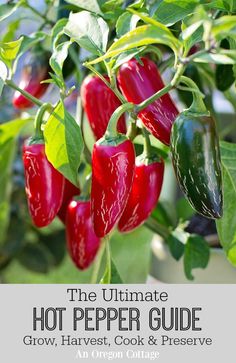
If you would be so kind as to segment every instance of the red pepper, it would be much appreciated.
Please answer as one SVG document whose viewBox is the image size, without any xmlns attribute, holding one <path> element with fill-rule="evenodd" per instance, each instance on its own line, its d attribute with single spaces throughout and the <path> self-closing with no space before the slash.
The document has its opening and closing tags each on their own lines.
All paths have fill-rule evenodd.
<svg viewBox="0 0 236 363">
<path fill-rule="evenodd" d="M 42 143 L 33 143 L 31 144 L 25 144 L 23 148 L 23 159 L 25 174 L 26 193 L 28 201 L 29 210 L 34 223 L 38 227 L 44 227 L 51 223 L 57 214 L 61 206 L 63 195 L 65 179 L 64 179 L 63 175 L 58 172 L 47 159 L 45 152 L 45 145 Z"/>
<path fill-rule="evenodd" d="M 83 82 L 81 88 L 81 95 L 83 106 L 85 111 L 92 130 L 96 140 L 100 139 L 104 135 L 110 118 L 113 113 L 121 104 L 119 100 L 113 92 L 106 85 L 99 77 L 95 76 L 87 76 Z M 126 134 L 126 127 L 125 118 L 123 115 L 118 122 L 117 130 L 122 133 Z M 104 76 L 108 82 L 109 78 L 106 76 Z"/>
<path fill-rule="evenodd" d="M 146 58 L 141 58 L 143 65 L 139 63 L 136 59 L 132 59 L 120 67 L 118 75 L 118 82 L 121 90 L 127 101 L 138 104 L 145 100 L 164 87 L 164 84 L 162 80 L 157 67 L 152 61 Z M 140 111 L 138 115 L 145 126 L 153 135 L 168 146 L 170 142 L 170 134 L 172 125 L 178 114 L 178 110 L 169 95 L 170 94 L 166 94 L 148 106 L 144 110 Z"/>
<path fill-rule="evenodd" d="M 67 244 L 70 255 L 76 266 L 80 269 L 86 269 L 93 261 L 99 248 L 100 244 L 100 240 L 95 234 L 92 223 L 91 214 L 90 201 L 77 201 L 73 200 L 75 201 L 71 201 L 68 207 L 66 221 L 66 226 Z"/>
<path fill-rule="evenodd" d="M 134 179 L 130 195 L 124 211 L 118 225 L 119 230 L 122 232 L 127 232 L 131 231 L 139 226 L 148 218 L 152 211 L 155 207 L 158 201 L 162 187 L 164 170 L 164 161 L 151 161 L 145 156 L 141 155 L 140 157 L 136 158 L 136 162 L 135 169 Z"/>
<path fill-rule="evenodd" d="M 26 91 L 36 98 L 42 97 L 46 91 L 49 85 L 45 83 L 41 84 L 40 82 L 50 77 L 48 73 L 50 68 L 48 63 L 49 59 L 48 53 L 32 53 L 26 62 L 23 68 L 19 85 L 19 88 Z M 25 109 L 33 107 L 34 104 L 29 100 L 23 96 L 20 92 L 16 91 L 13 97 L 13 104 L 15 108 L 20 109 Z"/>
<path fill-rule="evenodd" d="M 81 191 L 79 191 L 81 190 L 69 181 L 70 180 L 65 179 L 65 184 L 62 202 L 60 209 L 58 213 L 58 216 L 63 223 L 65 224 L 66 222 L 66 215 L 68 206 L 74 196 L 79 196 Z"/>
<path fill-rule="evenodd" d="M 134 172 L 135 156 L 134 148 L 132 142 L 120 134 L 116 139 L 102 139 L 97 142 L 94 147 L 92 157 L 92 178 L 91 201 L 92 215 L 95 233 L 99 237 L 103 237 L 109 233 L 119 220 L 127 202 L 132 184 Z"/>
</svg>

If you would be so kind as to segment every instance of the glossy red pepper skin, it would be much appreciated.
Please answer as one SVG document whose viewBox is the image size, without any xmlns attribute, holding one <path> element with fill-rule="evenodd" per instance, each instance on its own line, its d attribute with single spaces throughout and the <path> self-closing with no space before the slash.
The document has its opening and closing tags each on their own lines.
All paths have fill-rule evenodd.
<svg viewBox="0 0 236 363">
<path fill-rule="evenodd" d="M 106 143 L 105 139 L 102 139 L 97 142 L 94 147 L 92 157 L 92 177 L 91 200 L 91 207 L 95 233 L 99 237 L 103 237 L 108 234 L 117 223 L 124 209 L 128 199 L 132 184 L 134 174 L 135 156 L 134 148 L 132 142 L 124 137 L 120 136 L 121 141 L 115 145 Z"/>
<path fill-rule="evenodd" d="M 140 157 L 136 158 L 135 171 L 132 187 L 129 198 L 124 211 L 118 224 L 118 229 L 122 232 L 129 232 L 141 225 L 149 216 L 155 207 L 158 201 L 160 194 L 163 182 L 164 168 L 164 161 L 159 161 L 150 162 L 142 154 Z"/>
<path fill-rule="evenodd" d="M 22 71 L 19 86 L 21 89 L 26 91 L 36 98 L 39 98 L 43 96 L 50 84 L 41 84 L 40 82 L 50 77 L 48 73 L 50 69 L 48 64 L 49 60 L 49 56 L 48 53 L 32 53 L 26 61 Z M 20 92 L 16 91 L 13 97 L 13 104 L 15 108 L 20 109 L 27 109 L 32 107 L 35 105 L 31 101 L 24 97 Z"/>
<path fill-rule="evenodd" d="M 138 104 L 145 100 L 164 87 L 164 84 L 158 70 L 157 66 L 150 60 L 146 58 L 141 58 L 143 65 L 140 64 L 136 59 L 132 59 L 121 66 L 118 73 L 118 82 L 121 90 L 127 101 Z M 148 106 L 138 114 L 139 117 L 145 126 L 154 136 L 168 146 L 170 141 L 170 134 L 172 125 L 178 114 L 178 111 L 169 94 L 166 94 Z"/>
<path fill-rule="evenodd" d="M 43 227 L 49 225 L 53 220 L 57 214 L 61 206 L 63 195 L 65 179 L 48 161 L 45 152 L 45 145 L 42 143 L 27 145 L 26 143 L 23 148 L 23 160 L 25 175 L 25 181 L 26 187 L 25 187 L 28 203 L 29 210 L 34 224 L 38 227 Z"/>
<path fill-rule="evenodd" d="M 88 268 L 93 261 L 99 248 L 100 244 L 100 238 L 97 237 L 94 231 L 91 216 L 91 210 L 90 201 L 77 201 L 73 200 L 75 201 L 71 201 L 68 207 L 66 221 L 66 228 L 67 244 L 70 255 L 73 261 L 78 268 L 82 270 Z"/>
<path fill-rule="evenodd" d="M 83 105 L 85 111 L 92 130 L 96 140 L 100 139 L 104 135 L 109 121 L 112 114 L 121 104 L 119 100 L 116 96 L 105 84 L 99 77 L 95 76 L 87 76 L 83 82 L 81 88 L 81 97 Z M 123 115 L 118 122 L 117 130 L 121 133 L 126 134 L 126 127 L 125 118 Z M 110 79 L 107 76 L 104 77 L 108 80 Z"/>
<path fill-rule="evenodd" d="M 58 213 L 58 216 L 63 223 L 65 224 L 66 222 L 66 217 L 67 209 L 69 204 L 72 200 L 74 196 L 79 196 L 81 192 L 80 189 L 70 182 L 69 180 L 65 179 L 65 185 L 63 195 L 63 197 L 60 209 Z"/>
</svg>

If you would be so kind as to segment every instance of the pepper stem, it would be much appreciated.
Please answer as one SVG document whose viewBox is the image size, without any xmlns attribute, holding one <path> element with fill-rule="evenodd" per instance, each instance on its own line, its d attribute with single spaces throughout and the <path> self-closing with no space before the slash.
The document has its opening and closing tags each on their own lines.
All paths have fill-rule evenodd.
<svg viewBox="0 0 236 363">
<path fill-rule="evenodd" d="M 191 105 L 188 110 L 189 112 L 196 113 L 201 113 L 206 114 L 207 112 L 206 106 L 205 105 L 203 101 L 204 96 L 200 91 L 198 87 L 195 82 L 191 79 L 185 76 L 181 76 L 180 81 L 180 83 L 184 83 L 189 89 L 190 92 L 191 90 L 193 97 L 193 101 Z"/>
<path fill-rule="evenodd" d="M 144 139 L 144 146 L 143 153 L 146 158 L 147 158 L 151 157 L 152 153 L 152 148 L 150 140 L 149 134 L 145 128 L 146 127 L 142 127 L 142 131 Z"/>
<path fill-rule="evenodd" d="M 130 117 L 130 122 L 126 135 L 129 140 L 133 141 L 137 135 L 137 130 L 136 119 L 132 117 Z"/>
<path fill-rule="evenodd" d="M 107 266 L 107 283 L 109 284 L 111 281 L 111 258 L 110 243 L 109 236 L 106 236 L 104 237 L 105 241 L 106 250 Z"/>
<path fill-rule="evenodd" d="M 8 80 L 5 81 L 6 85 L 8 85 L 8 86 L 22 94 L 23 96 L 32 102 L 36 105 L 40 107 L 44 104 L 39 100 L 26 91 L 18 87 L 13 81 L 8 79 Z"/>
<path fill-rule="evenodd" d="M 35 138 L 38 139 L 43 139 L 43 132 L 41 128 L 42 123 L 44 114 L 49 107 L 51 107 L 52 106 L 46 103 L 42 105 L 37 112 L 35 119 Z"/>
<path fill-rule="evenodd" d="M 90 199 L 89 198 L 91 186 L 91 179 L 92 175 L 91 173 L 86 177 L 85 181 L 80 198 L 82 198 L 86 200 Z"/>
<path fill-rule="evenodd" d="M 113 113 L 109 121 L 105 135 L 105 137 L 110 138 L 115 137 L 118 135 L 117 128 L 117 124 L 122 114 L 128 111 L 132 111 L 134 109 L 134 105 L 131 103 L 125 103 L 117 108 Z"/>
<path fill-rule="evenodd" d="M 105 250 L 106 244 L 105 240 L 103 240 L 100 247 L 96 258 L 94 264 L 94 268 L 92 274 L 90 283 L 92 284 L 96 284 L 98 280 L 98 277 L 101 265 L 103 255 Z"/>
</svg>

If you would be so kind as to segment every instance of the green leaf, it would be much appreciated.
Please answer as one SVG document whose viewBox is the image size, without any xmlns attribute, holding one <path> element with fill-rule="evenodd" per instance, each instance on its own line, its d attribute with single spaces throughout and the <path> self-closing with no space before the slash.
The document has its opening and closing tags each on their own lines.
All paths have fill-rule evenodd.
<svg viewBox="0 0 236 363">
<path fill-rule="evenodd" d="M 164 44 L 169 46 L 175 52 L 177 52 L 177 48 L 180 42 L 173 35 L 169 30 L 169 29 L 160 24 L 160 26 L 146 25 L 141 26 L 131 31 L 112 44 L 106 53 L 106 54 L 90 62 L 90 64 L 94 64 L 106 59 L 117 56 L 122 53 L 127 51 L 131 49 L 156 43 L 159 44 Z"/>
<path fill-rule="evenodd" d="M 19 51 L 17 55 L 17 59 L 18 59 L 28 50 L 38 43 L 43 41 L 46 37 L 46 35 L 44 32 L 40 31 L 33 33 L 28 36 L 26 35 L 22 36 L 22 40 Z"/>
<path fill-rule="evenodd" d="M 1 169 L 0 178 L 0 186 L 1 184 L 0 193 L 0 232 L 1 230 L 0 239 L 1 242 L 4 238 L 9 221 L 9 212 L 10 204 L 9 202 L 11 190 L 11 178 L 12 164 L 14 159 L 15 153 L 16 141 L 16 137 L 24 126 L 32 119 L 20 119 L 18 120 L 11 121 L 4 124 L 0 125 L 0 171 Z"/>
<path fill-rule="evenodd" d="M 32 34 L 28 36 L 24 35 L 20 38 L 22 40 L 18 51 L 16 56 L 15 57 L 12 61 L 13 65 L 11 63 L 11 67 L 15 72 L 19 58 L 23 55 L 31 48 L 38 43 L 46 39 L 46 35 L 44 32 L 40 31 L 38 32 L 32 33 Z"/>
<path fill-rule="evenodd" d="M 230 262 L 236 267 L 236 215 L 235 211 L 236 199 L 236 144 L 233 144 L 225 142 L 221 142 L 221 154 L 223 177 L 223 195 L 224 199 L 223 210 L 223 217 L 216 222 L 220 242 Z"/>
<path fill-rule="evenodd" d="M 203 237 L 196 235 L 190 235 L 187 242 L 185 246 L 184 257 L 184 268 L 186 276 L 189 280 L 193 280 L 194 278 L 192 274 L 192 269 L 197 268 L 206 268 L 208 264 L 210 255 L 210 249 L 208 244 Z"/>
<path fill-rule="evenodd" d="M 211 1 L 205 5 L 208 8 L 216 9 L 224 11 L 232 11 L 232 12 L 236 10 L 236 5 L 235 0 L 214 0 L 212 1 Z"/>
<path fill-rule="evenodd" d="M 201 20 L 187 27 L 182 31 L 181 35 L 181 39 L 183 39 L 185 47 L 188 50 L 190 50 L 194 44 L 195 45 L 202 41 L 203 37 L 204 30 L 203 29 L 203 21 Z"/>
<path fill-rule="evenodd" d="M 111 261 L 111 266 L 106 268 L 104 275 L 101 280 L 100 283 L 101 284 L 122 284 L 123 282 L 117 269 L 112 259 Z"/>
<path fill-rule="evenodd" d="M 103 14 L 100 8 L 99 4 L 97 0 L 85 0 L 87 1 L 81 0 L 66 0 L 67 3 L 77 6 L 81 8 L 97 14 L 101 15 Z"/>
<path fill-rule="evenodd" d="M 215 80 L 216 86 L 219 90 L 223 92 L 230 88 L 231 86 L 235 81 L 233 66 L 229 64 L 220 64 L 222 65 L 218 65 L 215 72 Z"/>
<path fill-rule="evenodd" d="M 64 62 L 66 59 L 68 55 L 69 48 L 72 42 L 68 41 L 67 42 L 61 43 L 57 46 L 55 50 L 54 50 L 49 62 L 51 67 L 57 76 L 63 81 L 63 75 L 62 70 Z"/>
<path fill-rule="evenodd" d="M 227 36 L 231 36 L 235 37 L 236 35 L 236 15 L 232 16 L 226 15 L 227 16 L 223 16 L 218 19 L 215 20 L 212 27 L 212 33 L 215 38 L 219 40 L 222 39 L 226 38 Z"/>
<path fill-rule="evenodd" d="M 1 172 L 0 177 L 0 186 L 1 184 L 0 193 L 0 227 L 1 233 L 0 238 L 0 242 L 2 242 L 5 236 L 9 221 L 10 203 L 9 203 L 11 191 L 11 174 L 12 164 L 14 159 L 16 147 L 16 143 L 15 139 L 8 139 L 0 143 L 0 168 Z"/>
<path fill-rule="evenodd" d="M 45 234 L 39 233 L 39 243 L 43 245 L 48 251 L 51 255 L 51 260 L 52 258 L 53 265 L 58 266 L 62 263 L 65 257 L 66 253 L 65 237 L 65 233 L 64 229 L 48 234 Z"/>
<path fill-rule="evenodd" d="M 136 56 L 140 53 L 145 50 L 146 47 L 142 47 L 140 48 L 136 48 L 132 49 L 120 54 L 115 60 L 115 62 L 112 67 L 114 69 L 116 69 L 120 67 L 123 63 L 127 62 L 131 59 Z"/>
<path fill-rule="evenodd" d="M 64 89 L 65 87 L 65 85 L 64 80 L 63 80 L 59 77 L 51 72 L 49 72 L 49 74 L 51 77 L 51 79 L 47 79 L 43 81 L 40 82 L 43 83 L 55 84 L 59 87 L 57 88 Z"/>
<path fill-rule="evenodd" d="M 30 116 L 30 118 L 20 119 L 16 119 L 5 123 L 0 125 L 0 145 L 2 144 L 9 139 L 12 138 L 16 137 L 24 126 L 29 122 L 33 120 L 32 119 Z"/>
<path fill-rule="evenodd" d="M 140 18 L 136 15 L 134 13 L 134 15 L 128 12 L 124 12 L 118 19 L 116 25 L 116 31 L 118 38 L 119 38 L 124 35 L 128 32 L 136 28 L 136 26 Z"/>
<path fill-rule="evenodd" d="M 15 59 L 19 51 L 23 38 L 24 37 L 22 37 L 15 41 L 9 42 L 3 43 L 5 42 L 0 42 L 0 57 L 6 64 L 10 69 L 12 67 L 12 63 Z"/>
<path fill-rule="evenodd" d="M 17 1 L 16 4 L 6 4 L 0 5 L 0 21 L 2 21 L 14 13 L 17 9 L 24 1 Z"/>
<path fill-rule="evenodd" d="M 156 221 L 163 225 L 167 227 L 172 227 L 172 228 L 177 226 L 177 221 L 178 223 L 176 212 L 172 204 L 167 201 L 159 201 L 157 205 L 153 211 L 151 215 Z"/>
<path fill-rule="evenodd" d="M 25 267 L 31 271 L 37 272 L 40 273 L 45 273 L 45 274 L 49 272 L 51 266 L 50 262 L 51 262 L 46 249 L 44 246 L 37 244 L 27 243 L 21 252 L 18 257 L 19 262 Z"/>
<path fill-rule="evenodd" d="M 6 77 L 7 79 L 8 70 L 5 64 L 6 63 L 3 63 L 0 59 L 0 97 L 5 83 Z"/>
<path fill-rule="evenodd" d="M 80 159 L 83 148 L 83 139 L 81 133 L 80 127 L 64 107 L 63 103 L 60 101 L 54 111 L 49 118 L 45 126 L 44 132 L 45 142 L 45 148 L 48 159 L 57 170 L 58 170 L 76 186 L 78 183 L 78 170 L 80 163 Z"/>
<path fill-rule="evenodd" d="M 3 42 L 9 42 L 15 39 L 15 35 L 20 25 L 21 19 L 16 19 L 18 20 L 13 21 L 8 24 L 8 28 L 6 33 L 4 35 L 2 39 Z"/>
<path fill-rule="evenodd" d="M 127 234 L 119 234 L 118 232 L 114 233 L 111 239 L 111 253 L 113 261 L 118 271 L 120 276 L 123 283 L 145 283 L 150 269 L 150 265 L 151 251 L 150 245 L 153 234 L 145 228 L 141 227 L 131 233 Z"/>
<path fill-rule="evenodd" d="M 159 5 L 156 10 L 153 16 L 153 18 L 164 24 L 168 26 L 170 26 L 183 19 L 187 16 L 195 12 L 196 6 L 201 2 L 198 0 L 191 0 L 193 1 L 185 0 L 163 0 Z"/>
<path fill-rule="evenodd" d="M 0 250 L 0 268 L 4 267 L 4 265 L 17 255 L 24 245 L 25 241 L 26 224 L 22 223 L 22 219 L 21 219 L 14 215 L 15 216 L 11 216 L 11 218 L 7 232 L 7 236 L 3 245 Z"/>
<path fill-rule="evenodd" d="M 181 221 L 185 221 L 190 219 L 195 213 L 195 212 L 186 198 L 183 197 L 178 200 L 176 204 L 176 207 L 178 218 Z"/>
<path fill-rule="evenodd" d="M 178 261 L 183 256 L 185 248 L 185 245 L 189 235 L 181 229 L 177 228 L 177 229 L 171 232 L 166 241 L 167 242 L 171 253 L 174 258 Z"/>
<path fill-rule="evenodd" d="M 57 43 L 59 39 L 63 34 L 64 36 L 64 28 L 66 25 L 68 21 L 68 19 L 64 18 L 59 20 L 58 20 L 54 27 L 52 28 L 51 35 L 51 43 L 53 47 L 53 49 L 55 49 L 57 45 Z"/>
<path fill-rule="evenodd" d="M 198 57 L 194 58 L 194 62 L 199 63 L 205 63 L 224 64 L 235 64 L 236 62 L 236 50 L 232 50 L 220 49 L 216 52 L 218 53 L 208 53 L 200 54 Z"/>
<path fill-rule="evenodd" d="M 108 38 L 109 28 L 106 22 L 100 17 L 94 14 L 90 13 L 86 11 L 80 12 L 75 14 L 71 13 L 67 24 L 64 29 L 64 32 L 70 37 L 72 41 L 76 41 L 80 46 L 87 50 L 96 55 L 100 55 L 104 53 L 106 49 Z"/>
</svg>

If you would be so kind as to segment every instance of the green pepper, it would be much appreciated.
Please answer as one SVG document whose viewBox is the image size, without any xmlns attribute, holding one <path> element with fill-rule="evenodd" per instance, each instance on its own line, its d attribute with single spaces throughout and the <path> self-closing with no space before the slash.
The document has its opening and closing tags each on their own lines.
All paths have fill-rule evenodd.
<svg viewBox="0 0 236 363">
<path fill-rule="evenodd" d="M 201 78 L 197 67 L 193 64 L 188 64 L 184 73 L 185 76 L 192 79 L 198 86 L 200 90 L 203 90 Z M 178 90 L 178 93 L 180 97 L 181 101 L 183 101 L 186 105 L 188 107 L 191 105 L 192 101 L 192 97 L 191 93 L 186 91 L 180 90 Z"/>
<path fill-rule="evenodd" d="M 199 213 L 208 218 L 216 219 L 222 217 L 222 205 L 223 201 L 222 194 L 222 181 L 219 142 L 214 120 L 204 111 L 203 102 L 200 105 L 201 109 L 196 113 L 196 95 L 192 95 L 195 99 L 194 106 L 180 114 L 175 121 L 171 133 L 171 153 L 173 166 L 180 186 L 193 208 Z"/>
</svg>

